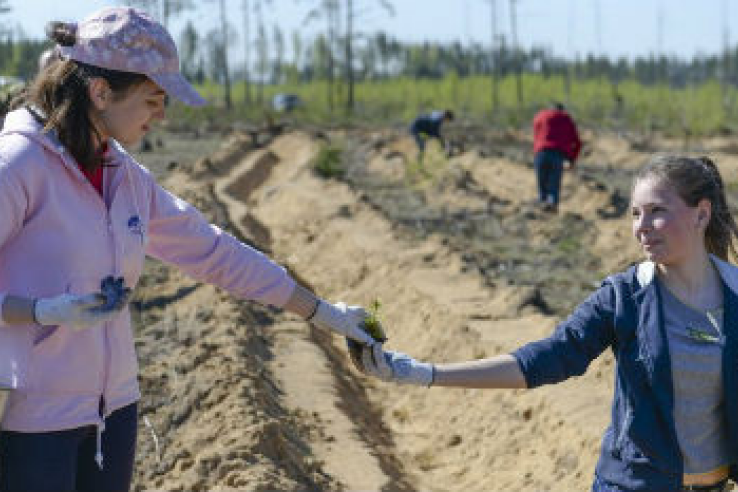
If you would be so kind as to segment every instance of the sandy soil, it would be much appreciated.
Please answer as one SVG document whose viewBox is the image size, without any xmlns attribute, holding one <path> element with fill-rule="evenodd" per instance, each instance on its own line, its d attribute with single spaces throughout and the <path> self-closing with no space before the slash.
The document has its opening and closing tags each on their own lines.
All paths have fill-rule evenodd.
<svg viewBox="0 0 738 492">
<path fill-rule="evenodd" d="M 437 362 L 479 358 L 505 352 L 544 335 L 609 273 L 625 267 L 638 257 L 630 236 L 626 186 L 618 186 L 655 150 L 680 149 L 681 142 L 651 142 L 649 149 L 617 138 L 589 136 L 586 158 L 578 170 L 566 175 L 561 211 L 552 217 L 533 206 L 535 184 L 531 166 L 507 153 L 468 147 L 453 159 L 429 158 L 423 171 L 412 162 L 412 141 L 389 132 L 331 135 L 344 143 L 347 173 L 345 180 L 320 179 L 309 164 L 324 140 L 296 130 L 255 149 L 249 137 L 235 133 L 209 158 L 170 166 L 163 184 L 201 208 L 211 220 L 265 251 L 325 298 L 365 305 L 378 298 L 382 303 L 380 316 L 390 336 L 388 347 Z M 582 378 L 532 391 L 459 390 L 400 387 L 369 380 L 350 366 L 342 340 L 314 329 L 290 315 L 232 298 L 212 287 L 195 283 L 165 266 L 151 263 L 137 292 L 138 344 L 143 395 L 136 490 L 354 490 L 483 491 L 588 490 L 601 436 L 608 422 L 613 358 L 604 353 Z M 738 159 L 729 140 L 699 144 L 719 161 L 730 184 L 738 180 Z M 511 147 L 524 148 L 527 136 L 508 135 Z"/>
</svg>

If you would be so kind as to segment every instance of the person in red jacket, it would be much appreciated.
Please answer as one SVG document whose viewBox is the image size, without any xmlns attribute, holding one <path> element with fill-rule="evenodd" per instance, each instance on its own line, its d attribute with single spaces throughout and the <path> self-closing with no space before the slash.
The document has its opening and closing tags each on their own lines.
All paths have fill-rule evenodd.
<svg viewBox="0 0 738 492">
<path fill-rule="evenodd" d="M 564 161 L 569 161 L 573 167 L 578 157 L 581 147 L 581 143 L 575 123 L 562 104 L 554 103 L 551 108 L 541 110 L 536 114 L 533 125 L 534 133 L 534 164 L 538 183 L 539 201 L 546 211 L 557 212 L 561 182 L 564 166 Z"/>
</svg>

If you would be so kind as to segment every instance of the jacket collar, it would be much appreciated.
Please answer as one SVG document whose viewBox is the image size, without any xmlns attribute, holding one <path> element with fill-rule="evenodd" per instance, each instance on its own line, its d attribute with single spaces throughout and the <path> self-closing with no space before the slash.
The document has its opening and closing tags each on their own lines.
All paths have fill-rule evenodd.
<svg viewBox="0 0 738 492">
<path fill-rule="evenodd" d="M 715 266 L 722 280 L 732 292 L 738 295 L 738 268 L 735 266 L 722 260 L 711 254 L 710 258 Z M 647 287 L 654 281 L 656 274 L 656 267 L 654 263 L 650 261 L 646 261 L 637 265 L 637 269 L 636 276 L 641 290 Z"/>
<path fill-rule="evenodd" d="M 649 382 L 652 387 L 668 421 L 671 421 L 671 411 L 673 407 L 673 384 L 667 338 L 665 331 L 663 309 L 659 287 L 654 281 L 656 270 L 654 262 L 647 261 L 636 265 L 636 277 L 640 287 L 634 294 L 635 299 L 643 308 L 639 310 L 638 329 L 637 333 L 639 358 L 646 366 Z M 716 267 L 724 285 L 724 328 L 726 343 L 723 362 L 724 386 L 728 394 L 738 387 L 738 374 L 730 368 L 733 360 L 738 352 L 738 333 L 730 321 L 738 315 L 738 268 L 710 254 L 711 259 Z M 738 399 L 730 397 L 729 405 L 732 411 L 738 411 Z"/>
</svg>

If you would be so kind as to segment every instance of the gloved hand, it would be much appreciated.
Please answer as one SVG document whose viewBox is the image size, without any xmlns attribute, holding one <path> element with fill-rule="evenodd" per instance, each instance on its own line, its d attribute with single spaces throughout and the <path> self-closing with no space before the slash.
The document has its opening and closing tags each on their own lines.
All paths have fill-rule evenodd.
<svg viewBox="0 0 738 492">
<path fill-rule="evenodd" d="M 368 314 L 364 309 L 358 306 L 349 306 L 342 302 L 333 304 L 320 299 L 318 307 L 315 313 L 308 321 L 321 328 L 328 329 L 367 345 L 373 345 L 375 342 L 373 338 L 361 328 L 361 325 Z"/>
<path fill-rule="evenodd" d="M 435 368 L 433 364 L 418 361 L 403 353 L 388 351 L 384 351 L 381 343 L 377 343 L 372 346 L 363 347 L 362 356 L 363 371 L 367 374 L 388 382 L 419 385 L 428 387 L 433 384 L 435 376 Z"/>
<path fill-rule="evenodd" d="M 122 295 L 113 302 L 108 302 L 109 297 L 100 293 L 95 293 L 83 295 L 77 295 L 66 293 L 55 297 L 38 299 L 34 306 L 34 315 L 37 322 L 42 326 L 61 325 L 77 330 L 81 330 L 105 323 L 116 316 L 126 304 L 130 295 L 130 289 L 125 289 Z"/>
</svg>

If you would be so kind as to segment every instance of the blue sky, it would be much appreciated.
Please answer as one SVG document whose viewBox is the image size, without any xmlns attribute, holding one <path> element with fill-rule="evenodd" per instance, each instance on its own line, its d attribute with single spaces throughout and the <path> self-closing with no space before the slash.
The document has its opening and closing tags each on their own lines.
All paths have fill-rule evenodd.
<svg viewBox="0 0 738 492">
<path fill-rule="evenodd" d="M 698 53 L 709 54 L 718 52 L 727 38 L 732 46 L 738 42 L 738 3 L 734 0 L 517 0 L 519 40 L 525 47 L 533 44 L 549 46 L 555 54 L 568 57 L 590 53 L 630 57 L 658 52 L 688 58 Z M 375 0 L 353 0 L 365 13 L 359 18 L 358 29 L 367 33 L 383 30 L 402 40 L 415 41 L 450 41 L 490 43 L 490 0 L 390 0 L 396 11 L 394 16 L 386 15 Z M 121 1 L 83 0 L 8 0 L 14 10 L 5 18 L 14 26 L 20 26 L 28 37 L 42 38 L 44 23 L 50 20 L 76 20 L 103 6 L 121 4 Z M 304 37 L 314 34 L 320 26 L 319 21 L 305 24 L 306 13 L 318 0 L 272 0 L 272 6 L 264 13 L 267 23 L 278 23 L 287 34 L 298 29 Z M 176 40 L 186 18 L 192 18 L 205 32 L 218 23 L 217 0 L 194 0 L 200 7 L 169 24 Z M 509 0 L 496 0 L 499 32 L 509 39 L 510 29 Z M 239 30 L 242 18 L 241 0 L 226 0 L 230 22 Z M 234 45 L 233 59 L 237 59 L 243 40 L 239 39 Z"/>
</svg>

